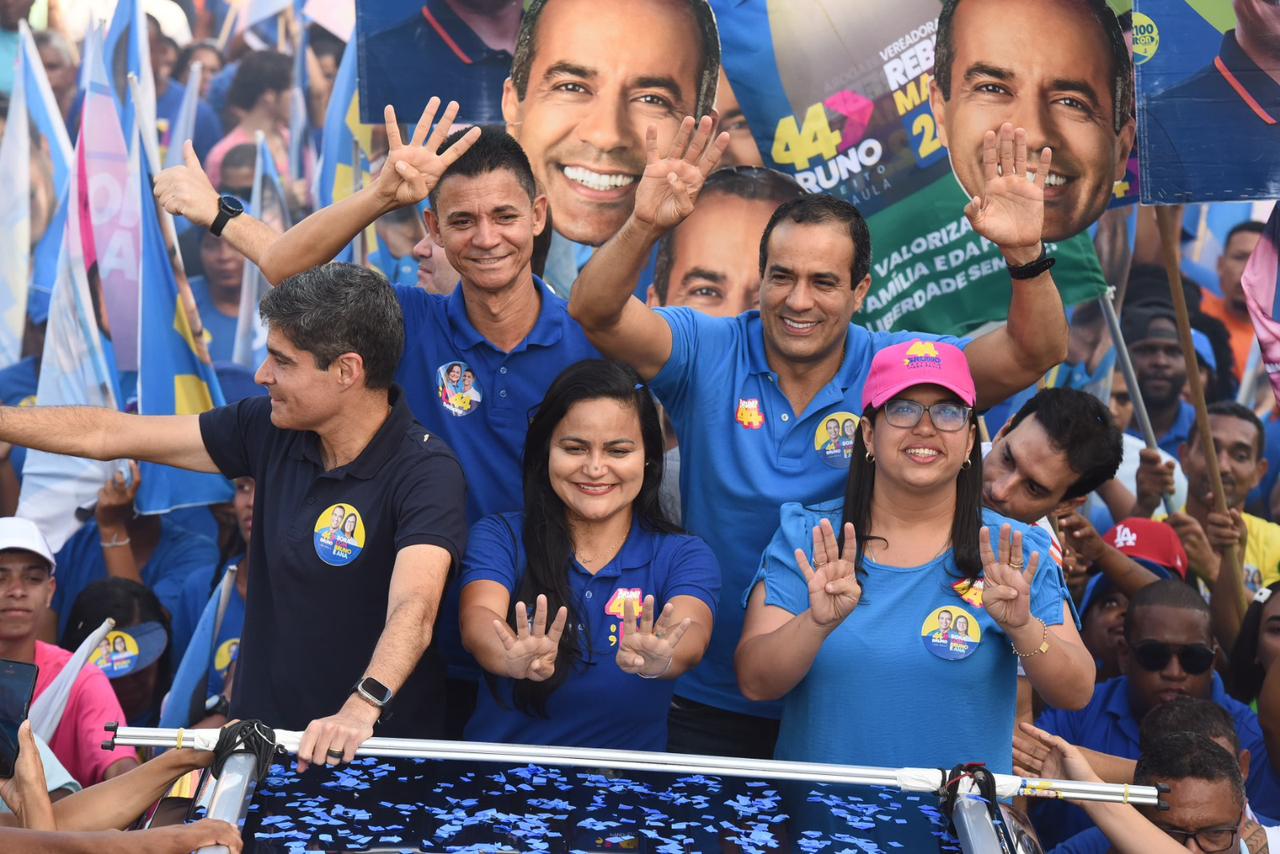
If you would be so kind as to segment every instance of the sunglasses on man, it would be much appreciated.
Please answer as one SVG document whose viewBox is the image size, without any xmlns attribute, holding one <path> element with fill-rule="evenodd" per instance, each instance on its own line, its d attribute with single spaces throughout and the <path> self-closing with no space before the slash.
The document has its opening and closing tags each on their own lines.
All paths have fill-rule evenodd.
<svg viewBox="0 0 1280 854">
<path fill-rule="evenodd" d="M 1189 675 L 1201 675 L 1213 666 L 1216 656 L 1216 648 L 1202 644 L 1174 645 L 1158 641 L 1141 641 L 1131 646 L 1133 658 L 1142 669 L 1151 672 L 1159 672 L 1165 669 L 1171 660 L 1176 655 L 1183 671 Z"/>
</svg>

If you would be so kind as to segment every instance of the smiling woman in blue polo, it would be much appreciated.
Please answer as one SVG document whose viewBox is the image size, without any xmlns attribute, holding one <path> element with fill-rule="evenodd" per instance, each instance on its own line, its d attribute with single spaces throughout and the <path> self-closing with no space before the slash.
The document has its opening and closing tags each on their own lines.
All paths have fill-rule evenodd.
<svg viewBox="0 0 1280 854">
<path fill-rule="evenodd" d="M 1011 773 L 1018 659 L 1036 690 L 1053 706 L 1079 708 L 1091 699 L 1095 667 L 1079 636 L 1060 569 L 1052 560 L 1046 534 L 981 507 L 982 457 L 976 434 L 974 382 L 962 351 L 944 342 L 914 341 L 885 348 L 875 355 L 863 392 L 863 413 L 855 438 L 845 496 L 809 508 L 792 502 L 781 507 L 781 522 L 749 591 L 746 619 L 735 661 L 742 692 L 749 698 L 784 700 L 776 759 L 886 766 L 950 767 L 967 762 L 984 762 L 995 772 Z"/>
<path fill-rule="evenodd" d="M 488 690 L 481 690 L 465 736 L 472 741 L 548 744 L 661 751 L 667 748 L 667 716 L 676 678 L 698 663 L 710 638 L 720 582 L 719 567 L 709 548 L 697 537 L 682 534 L 666 517 L 659 500 L 664 445 L 655 404 L 632 370 L 617 363 L 590 359 L 569 367 L 555 380 L 530 424 L 524 455 L 524 512 L 488 516 L 473 527 L 462 575 L 461 626 L 464 644 L 486 671 Z"/>
</svg>

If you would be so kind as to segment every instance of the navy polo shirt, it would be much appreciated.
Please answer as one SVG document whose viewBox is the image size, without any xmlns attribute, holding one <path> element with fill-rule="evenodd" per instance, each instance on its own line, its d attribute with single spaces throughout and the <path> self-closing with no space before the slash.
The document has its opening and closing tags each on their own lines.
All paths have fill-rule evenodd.
<svg viewBox="0 0 1280 854">
<path fill-rule="evenodd" d="M 850 323 L 844 358 L 834 378 L 816 396 L 804 412 L 794 412 L 766 358 L 763 327 L 758 310 L 732 318 L 715 318 L 687 308 L 657 309 L 672 329 L 673 354 L 651 385 L 673 421 L 682 447 L 680 476 L 684 527 L 707 541 L 722 568 L 723 578 L 713 637 L 700 666 L 680 679 L 675 693 L 704 704 L 736 712 L 774 718 L 781 716 L 781 702 L 759 703 L 745 700 L 738 688 L 733 658 L 746 614 L 740 601 L 778 524 L 779 507 L 788 500 L 812 505 L 844 494 L 854 425 L 862 409 L 862 391 L 875 351 L 913 339 L 940 340 L 964 347 L 968 340 L 908 332 L 874 333 Z"/>
<path fill-rule="evenodd" d="M 1150 174 L 1152 181 L 1144 180 L 1143 193 L 1159 203 L 1200 201 L 1206 198 L 1275 198 L 1280 195 L 1280 85 L 1242 51 L 1232 30 L 1224 34 L 1218 56 L 1211 64 L 1184 82 L 1139 103 L 1143 122 L 1138 140 L 1144 176 Z"/>
<path fill-rule="evenodd" d="M 1165 435 L 1157 437 L 1157 446 L 1175 459 L 1179 459 L 1180 447 L 1189 441 L 1196 428 L 1196 419 L 1195 408 L 1185 401 L 1180 401 L 1178 417 Z M 1146 440 L 1136 422 L 1126 432 L 1130 435 Z"/>
<path fill-rule="evenodd" d="M 414 421 L 400 389 L 391 388 L 392 412 L 360 455 L 347 465 L 325 471 L 319 437 L 311 432 L 278 429 L 271 423 L 271 399 L 256 396 L 200 415 L 204 447 L 226 477 L 254 476 L 257 484 L 246 613 L 231 713 L 233 717 L 262 719 L 273 727 L 301 730 L 313 719 L 337 713 L 366 669 L 385 624 L 390 583 L 398 551 L 413 545 L 428 544 L 446 549 L 456 567 L 465 548 L 464 480 L 457 460 L 444 442 Z M 379 728 L 380 735 L 438 737 L 443 732 L 443 671 L 433 642 L 392 703 L 392 717 Z"/>
<path fill-rule="evenodd" d="M 1098 685 L 1088 706 L 1079 711 L 1047 710 L 1037 722 L 1037 726 L 1075 745 L 1129 759 L 1139 758 L 1139 723 L 1131 709 L 1127 677 L 1121 676 Z M 1214 673 L 1209 699 L 1229 712 L 1234 722 L 1241 747 L 1250 751 L 1252 758 L 1246 790 L 1250 806 L 1262 815 L 1276 815 L 1280 802 L 1280 776 L 1271 768 L 1266 745 L 1257 716 L 1251 709 L 1228 695 L 1219 676 Z M 1046 849 L 1094 825 L 1081 808 L 1058 801 L 1039 804 L 1034 813 L 1036 828 Z"/>
<path fill-rule="evenodd" d="M 439 95 L 443 101 L 456 100 L 461 106 L 460 120 L 473 124 L 502 124 L 501 101 L 504 82 L 511 72 L 512 53 L 489 48 L 464 21 L 455 14 L 445 0 L 430 0 L 406 19 L 359 40 L 358 53 L 360 80 L 368 82 L 369 91 L 378 104 L 392 102 L 401 121 L 413 123 L 421 113 L 430 94 Z M 379 116 L 381 112 L 365 108 L 364 112 Z"/>
<path fill-rule="evenodd" d="M 467 740 L 637 750 L 666 751 L 667 715 L 675 685 L 674 680 L 641 678 L 616 667 L 617 644 L 623 633 L 624 599 L 633 598 L 638 605 L 652 593 L 657 613 L 675 596 L 695 596 L 715 612 L 721 573 L 709 548 L 696 536 L 653 533 L 634 520 L 628 538 L 613 560 L 593 575 L 574 559 L 568 571 L 580 640 L 581 664 L 548 698 L 545 719 L 528 715 L 513 706 L 513 680 L 501 677 L 480 688 L 475 712 L 465 731 Z M 509 513 L 482 519 L 473 529 L 463 569 L 462 584 L 486 579 L 501 584 L 515 596 L 527 565 L 523 542 L 524 513 Z"/>
<path fill-rule="evenodd" d="M 468 478 L 467 516 L 471 524 L 490 514 L 523 509 L 522 457 L 530 417 L 557 376 L 567 367 L 584 359 L 601 358 L 579 325 L 568 315 L 567 304 L 535 276 L 533 285 L 540 293 L 539 317 L 526 338 L 509 353 L 498 349 L 476 330 L 467 314 L 463 285 L 447 297 L 428 293 L 419 287 L 395 287 L 404 317 L 406 344 L 396 377 L 416 418 L 455 450 Z M 456 677 L 477 679 L 480 671 L 461 645 L 457 585 L 451 585 L 441 609 L 440 634 L 441 650 Z"/>
</svg>

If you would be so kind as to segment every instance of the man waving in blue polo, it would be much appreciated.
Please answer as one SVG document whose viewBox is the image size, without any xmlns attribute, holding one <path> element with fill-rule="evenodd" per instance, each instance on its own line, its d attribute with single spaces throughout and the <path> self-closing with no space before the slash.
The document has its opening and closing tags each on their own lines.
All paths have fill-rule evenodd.
<svg viewBox="0 0 1280 854">
<path fill-rule="evenodd" d="M 808 195 L 779 206 L 761 237 L 760 309 L 732 318 L 715 318 L 684 308 L 651 309 L 630 295 L 654 242 L 691 213 L 700 190 L 727 144 L 727 133 L 713 140 L 710 118 L 697 125 L 689 118 L 665 154 L 659 154 L 655 133 L 648 134 L 647 166 L 637 190 L 635 210 L 616 236 L 596 253 L 574 286 L 569 310 L 603 354 L 630 363 L 652 387 L 672 418 L 682 446 L 681 486 L 685 525 L 711 545 L 725 573 L 714 634 L 700 667 L 679 681 L 669 721 L 669 750 L 771 758 L 777 732 L 778 704 L 748 702 L 739 691 L 732 660 L 744 621 L 739 599 L 753 577 L 783 501 L 815 502 L 843 490 L 848 461 L 836 467 L 821 449 L 828 440 L 827 421 L 859 416 L 862 388 L 875 351 L 922 335 L 911 332 L 874 334 L 852 322 L 870 287 L 871 249 L 868 225 L 854 206 L 826 195 Z M 1014 282 L 1008 324 L 972 342 L 943 339 L 967 348 L 980 406 L 988 406 L 1029 385 L 1066 354 L 1067 325 L 1043 249 L 1044 185 L 1052 156 L 1046 148 L 1028 170 L 1025 132 L 1007 124 L 984 138 L 982 185 L 965 211 L 975 231 L 1001 249 Z"/>
</svg>

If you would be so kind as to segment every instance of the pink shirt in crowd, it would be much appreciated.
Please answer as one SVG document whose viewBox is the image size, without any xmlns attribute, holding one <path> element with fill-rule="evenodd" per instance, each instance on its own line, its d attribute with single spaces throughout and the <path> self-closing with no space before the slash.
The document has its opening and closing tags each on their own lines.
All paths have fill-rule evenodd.
<svg viewBox="0 0 1280 854">
<path fill-rule="evenodd" d="M 100 746 L 107 736 L 103 727 L 108 722 L 117 721 L 124 725 L 126 721 L 118 700 L 105 674 L 95 666 L 86 664 L 75 682 L 60 724 L 49 742 L 50 748 L 71 775 L 84 787 L 101 782 L 108 767 L 122 759 L 138 757 L 133 747 L 118 747 L 112 751 L 104 751 Z M 39 697 L 63 669 L 73 654 L 57 646 L 35 641 L 35 663 L 39 669 L 34 696 Z"/>
</svg>

